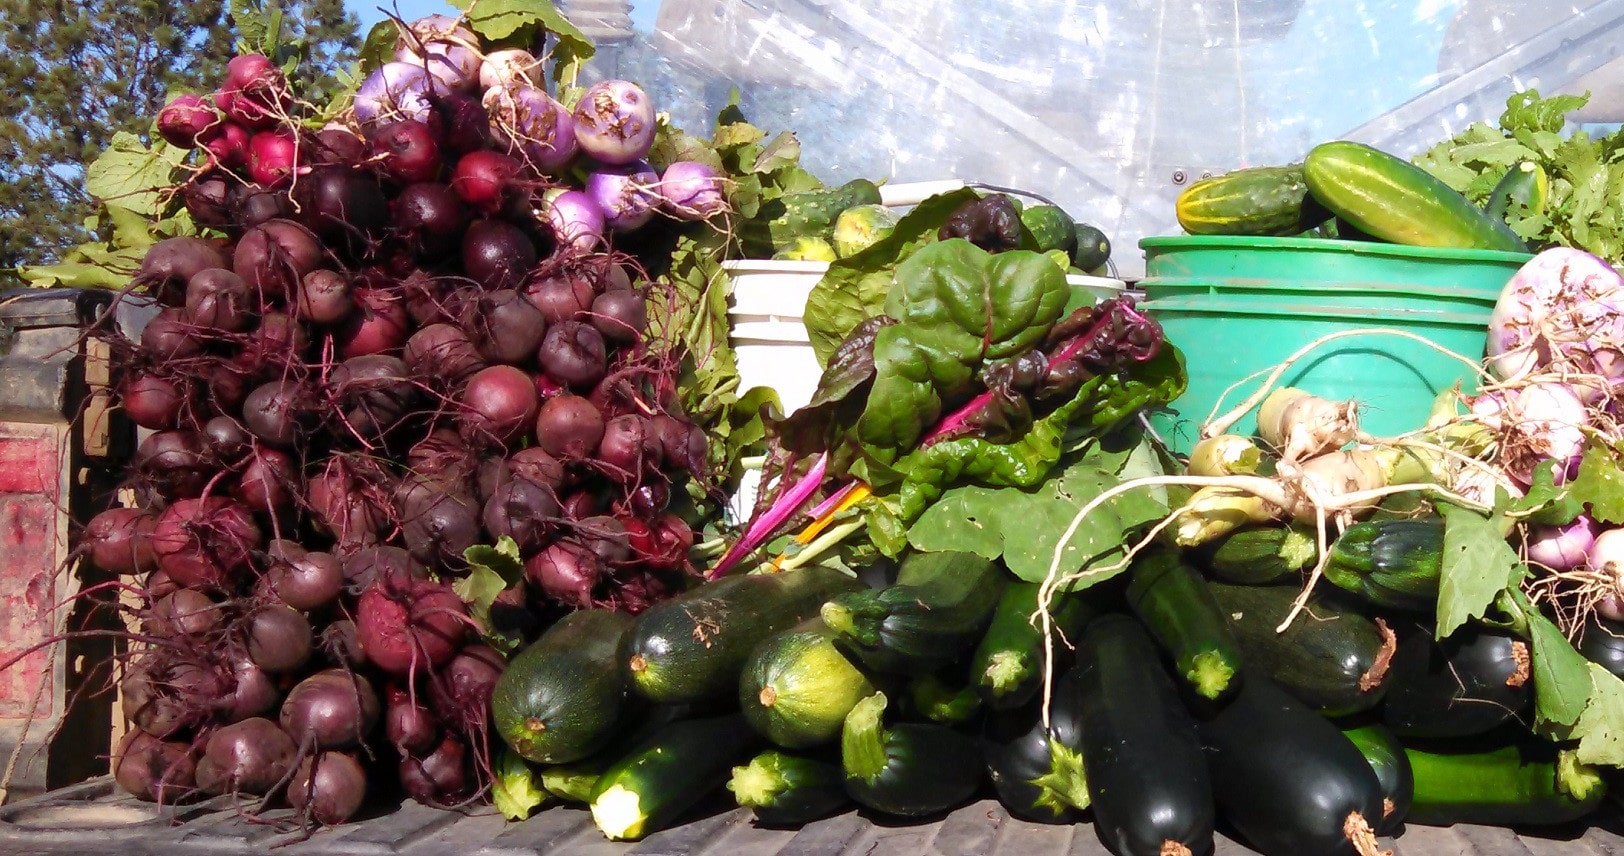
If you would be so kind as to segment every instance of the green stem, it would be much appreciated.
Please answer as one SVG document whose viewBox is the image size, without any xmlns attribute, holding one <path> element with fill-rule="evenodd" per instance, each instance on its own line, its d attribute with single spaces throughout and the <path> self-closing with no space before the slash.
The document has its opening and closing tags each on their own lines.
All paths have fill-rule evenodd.
<svg viewBox="0 0 1624 856">
<path fill-rule="evenodd" d="M 780 567 L 780 571 L 788 571 L 802 566 L 821 556 L 851 534 L 864 527 L 864 520 L 856 519 L 832 527 L 784 561 Z"/>
<path fill-rule="evenodd" d="M 887 702 L 885 694 L 878 692 L 859 701 L 848 714 L 844 722 L 841 741 L 843 766 L 847 775 L 871 782 L 888 767 L 886 744 L 889 736 L 883 725 L 883 715 Z"/>
</svg>

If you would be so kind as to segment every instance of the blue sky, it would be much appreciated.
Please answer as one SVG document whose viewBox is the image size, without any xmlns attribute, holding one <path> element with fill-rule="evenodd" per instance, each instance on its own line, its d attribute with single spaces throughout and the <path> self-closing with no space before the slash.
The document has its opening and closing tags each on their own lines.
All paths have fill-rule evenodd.
<svg viewBox="0 0 1624 856">
<path fill-rule="evenodd" d="M 363 34 L 385 17 L 378 7 L 392 8 L 402 18 L 409 21 L 430 14 L 457 14 L 457 10 L 443 0 L 345 0 L 347 8 L 359 17 Z M 634 24 L 638 29 L 646 32 L 652 30 L 652 24 L 660 0 L 635 0 L 632 4 L 632 16 Z"/>
</svg>

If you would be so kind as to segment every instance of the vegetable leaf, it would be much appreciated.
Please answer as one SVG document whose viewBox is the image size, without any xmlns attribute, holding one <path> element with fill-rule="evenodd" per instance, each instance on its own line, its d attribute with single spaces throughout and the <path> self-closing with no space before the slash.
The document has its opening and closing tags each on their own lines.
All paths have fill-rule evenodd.
<svg viewBox="0 0 1624 856">
<path fill-rule="evenodd" d="M 134 134 L 122 131 L 115 134 L 107 149 L 87 167 L 85 178 L 86 191 L 100 201 L 116 203 L 127 210 L 143 216 L 154 217 L 160 214 L 162 206 L 168 199 L 167 192 L 173 185 L 172 175 L 185 156 L 185 151 L 161 141 L 157 148 L 149 148 Z"/>
<path fill-rule="evenodd" d="M 466 25 L 482 38 L 499 46 L 529 48 L 537 42 L 543 32 L 555 35 L 557 40 L 552 49 L 554 81 L 573 81 L 582 63 L 591 58 L 595 52 L 594 44 L 550 2 L 542 0 L 449 0 L 450 5 L 465 11 Z"/>
<path fill-rule="evenodd" d="M 524 820 L 538 807 L 548 799 L 548 794 L 538 785 L 537 780 L 529 766 L 517 753 L 505 747 L 496 759 L 492 795 L 494 805 L 504 818 L 510 821 Z"/>
<path fill-rule="evenodd" d="M 1451 508 L 1445 516 L 1445 530 L 1435 638 L 1443 639 L 1470 620 L 1483 617 L 1501 593 L 1523 574 L 1523 568 L 1516 553 L 1505 540 L 1497 517 L 1486 517 L 1469 510 Z"/>
<path fill-rule="evenodd" d="M 1576 757 L 1583 763 L 1617 766 L 1624 766 L 1624 681 L 1594 662 L 1588 665 L 1592 687 L 1588 702 L 1574 729 L 1574 735 L 1580 740 Z"/>
<path fill-rule="evenodd" d="M 500 593 L 523 577 L 523 564 L 517 544 L 511 537 L 503 536 L 495 546 L 473 545 L 464 550 L 464 557 L 469 566 L 469 573 L 453 584 L 454 592 L 468 604 L 470 614 L 482 629 L 482 634 L 493 647 L 505 654 L 511 654 L 522 646 L 523 640 L 516 635 L 497 627 L 491 619 L 491 607 Z"/>
<path fill-rule="evenodd" d="M 400 31 L 394 21 L 386 19 L 374 25 L 369 31 L 362 46 L 359 57 L 359 71 L 362 78 L 391 60 Z"/>
<path fill-rule="evenodd" d="M 1115 445 L 1096 444 L 1061 472 L 1026 491 L 975 485 L 950 488 L 923 513 L 908 532 L 908 542 L 917 549 L 927 551 L 969 551 L 990 559 L 1001 557 L 1016 577 L 1036 583 L 1046 578 L 1061 536 L 1081 507 L 1123 481 L 1125 465 L 1140 459 L 1131 445 L 1125 450 Z M 1060 568 L 1062 573 L 1104 566 L 1121 556 L 1126 535 L 1141 526 L 1165 516 L 1168 511 L 1164 496 L 1150 490 L 1128 492 L 1103 504 L 1084 519 L 1066 545 Z"/>
<path fill-rule="evenodd" d="M 1589 661 L 1576 651 L 1558 627 L 1535 608 L 1518 592 L 1514 597 L 1522 606 L 1532 647 L 1532 671 L 1535 684 L 1536 718 L 1539 723 L 1564 729 L 1576 726 L 1586 707 L 1592 685 L 1589 669 Z"/>
<path fill-rule="evenodd" d="M 1598 522 L 1615 525 L 1624 523 L 1624 472 L 1620 472 L 1619 451 L 1602 443 L 1592 443 L 1583 454 L 1577 475 L 1568 486 L 1570 498 L 1588 507 L 1592 518 Z"/>
</svg>

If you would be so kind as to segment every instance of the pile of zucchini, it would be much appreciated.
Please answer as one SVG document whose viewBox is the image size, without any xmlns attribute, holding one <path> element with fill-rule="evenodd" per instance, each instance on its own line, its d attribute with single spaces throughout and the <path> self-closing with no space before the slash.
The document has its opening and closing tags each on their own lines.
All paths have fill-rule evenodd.
<svg viewBox="0 0 1624 856">
<path fill-rule="evenodd" d="M 1597 774 L 1532 736 L 1527 727 L 1531 688 L 1526 645 L 1488 627 L 1469 627 L 1438 643 L 1416 597 L 1435 586 L 1442 542 L 1438 521 L 1381 521 L 1354 525 L 1333 547 L 1328 580 L 1284 631 L 1277 631 L 1300 593 L 1301 533 L 1284 527 L 1243 529 L 1197 552 L 1146 550 L 1123 577 L 1058 597 L 1040 622 L 1038 585 L 1016 580 L 999 563 L 966 553 L 910 553 L 887 586 L 871 588 L 836 570 L 815 567 L 708 582 L 632 618 L 605 611 L 578 612 L 563 620 L 512 661 L 495 690 L 492 722 L 509 747 L 530 762 L 542 787 L 561 800 L 585 804 L 607 838 L 638 839 L 706 806 L 749 806 L 762 825 L 793 827 L 852 808 L 887 818 L 929 818 L 990 794 L 1017 817 L 1048 823 L 1091 821 L 1102 842 L 1118 856 L 1208 853 L 1219 826 L 1267 856 L 1366 853 L 1405 821 L 1540 824 L 1573 821 L 1598 806 L 1604 789 Z M 1052 679 L 1046 681 L 1046 648 L 1053 650 Z"/>
</svg>

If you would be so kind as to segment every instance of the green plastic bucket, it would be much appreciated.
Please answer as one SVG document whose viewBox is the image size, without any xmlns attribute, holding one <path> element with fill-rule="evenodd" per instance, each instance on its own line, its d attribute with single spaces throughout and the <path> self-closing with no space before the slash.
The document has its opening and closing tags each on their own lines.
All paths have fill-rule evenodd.
<svg viewBox="0 0 1624 856">
<path fill-rule="evenodd" d="M 1153 425 L 1175 451 L 1187 452 L 1198 437 L 1201 423 L 1243 402 L 1268 372 L 1307 344 L 1329 334 L 1383 328 L 1406 331 L 1471 360 L 1482 358 L 1490 314 L 1503 286 L 1532 255 L 1497 251 L 1426 248 L 1364 241 L 1232 236 L 1167 236 L 1142 239 L 1147 276 L 1137 284 L 1147 295 L 1142 307 L 1162 324 L 1170 341 L 1183 350 L 1190 378 L 1188 391 L 1167 410 L 1152 416 Z M 1396 335 L 1372 335 L 1342 337 L 1319 347 L 1287 370 L 1280 381 L 1332 399 L 1352 399 L 1362 403 L 1361 424 L 1370 434 L 1389 435 L 1419 428 L 1437 394 L 1459 383 L 1474 391 L 1475 377 L 1469 365 L 1424 343 Z M 1245 434 L 1255 431 L 1255 420 L 1250 414 L 1230 430 Z"/>
</svg>

